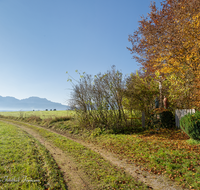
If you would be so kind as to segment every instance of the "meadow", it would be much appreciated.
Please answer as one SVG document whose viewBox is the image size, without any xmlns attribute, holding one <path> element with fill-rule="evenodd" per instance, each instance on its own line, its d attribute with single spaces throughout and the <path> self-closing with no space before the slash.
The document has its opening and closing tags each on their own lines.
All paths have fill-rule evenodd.
<svg viewBox="0 0 200 190">
<path fill-rule="evenodd" d="M 16 117 L 10 119 L 14 119 L 18 122 L 26 122 L 39 125 L 45 128 L 52 128 L 58 131 L 62 131 L 64 133 L 69 134 L 75 137 L 94 144 L 95 145 L 112 152 L 116 154 L 118 158 L 126 160 L 129 164 L 133 163 L 141 167 L 141 170 L 158 175 L 164 175 L 181 186 L 182 188 L 195 189 L 200 189 L 200 142 L 190 139 L 181 129 L 164 129 L 160 128 L 159 130 L 151 129 L 136 132 L 132 134 L 111 134 L 110 132 L 97 128 L 89 131 L 80 127 L 73 115 L 69 112 L 64 116 L 52 118 L 44 119 L 48 116 L 44 116 L 43 119 L 36 120 L 32 115 L 32 119 Z M 90 154 L 85 157 L 81 157 L 82 153 L 79 151 L 76 153 L 72 151 L 75 157 L 87 160 L 90 156 Z M 108 172 L 103 172 L 98 174 L 102 180 L 105 178 Z M 63 141 L 59 141 L 60 146 L 69 146 L 63 144 Z M 129 178 L 126 177 L 125 184 L 129 184 Z M 73 150 L 78 149 L 79 145 L 72 145 L 74 146 Z M 8 114 L 6 118 L 2 116 L 2 120 L 8 118 Z M 53 113 L 60 114 L 58 110 Z M 80 161 L 83 168 L 84 167 L 84 163 Z M 103 166 L 98 169 L 102 171 Z M 112 187 L 116 185 L 113 181 Z M 90 173 L 91 177 L 94 175 Z"/>
<path fill-rule="evenodd" d="M 42 119 L 51 118 L 60 117 L 67 116 L 65 115 L 71 116 L 75 115 L 75 112 L 73 111 L 66 110 L 64 111 L 20 111 L 4 112 L 0 112 L 0 115 L 6 116 L 21 117 L 29 117 L 33 116 L 40 117 Z"/>
</svg>

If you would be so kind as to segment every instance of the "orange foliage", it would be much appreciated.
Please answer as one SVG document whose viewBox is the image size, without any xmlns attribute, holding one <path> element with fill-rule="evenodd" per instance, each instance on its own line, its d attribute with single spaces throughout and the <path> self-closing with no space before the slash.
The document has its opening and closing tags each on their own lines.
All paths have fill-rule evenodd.
<svg viewBox="0 0 200 190">
<path fill-rule="evenodd" d="M 132 57 L 142 64 L 143 68 L 147 71 L 146 74 L 155 77 L 155 72 L 159 71 L 161 76 L 168 79 L 171 84 L 171 88 L 175 79 L 169 76 L 176 75 L 178 78 L 176 86 L 176 95 L 172 89 L 169 93 L 171 97 L 176 97 L 177 101 L 179 96 L 183 96 L 182 101 L 185 103 L 186 96 L 191 107 L 200 107 L 200 83 L 199 78 L 200 71 L 199 67 L 200 59 L 200 12 L 199 14 L 200 6 L 200 0 L 167 0 L 160 4 L 163 6 L 160 10 L 157 9 L 154 2 L 151 6 L 151 11 L 147 18 L 143 17 L 141 21 L 139 21 L 140 25 L 137 31 L 135 31 L 133 35 L 129 35 L 129 40 L 132 44 L 132 48 L 128 48 L 134 56 Z M 187 86 L 189 93 L 184 93 L 184 89 Z"/>
</svg>

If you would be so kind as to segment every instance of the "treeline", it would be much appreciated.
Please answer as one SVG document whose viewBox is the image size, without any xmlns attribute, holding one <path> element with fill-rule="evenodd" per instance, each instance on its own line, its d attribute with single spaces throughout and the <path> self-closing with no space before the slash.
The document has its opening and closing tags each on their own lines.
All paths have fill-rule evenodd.
<svg viewBox="0 0 200 190">
<path fill-rule="evenodd" d="M 141 129 L 141 119 L 136 121 L 136 126 L 131 125 L 130 117 L 141 117 L 141 113 L 144 112 L 145 114 L 145 121 L 147 125 L 150 119 L 151 113 L 154 108 L 155 102 L 154 104 L 155 97 L 159 95 L 158 83 L 151 77 L 142 77 L 142 75 L 137 72 L 127 77 L 123 77 L 123 75 L 120 71 L 116 70 L 115 66 L 112 66 L 111 70 L 110 70 L 103 74 L 100 73 L 94 76 L 87 74 L 80 75 L 80 79 L 77 83 L 73 85 L 73 90 L 71 94 L 71 98 L 70 103 L 71 109 L 76 110 L 80 124 L 83 127 L 91 129 L 97 128 L 97 127 L 102 129 L 111 130 L 116 133 L 121 133 Z M 173 111 L 173 105 L 169 108 Z M 158 79 L 157 75 L 154 79 Z"/>
</svg>

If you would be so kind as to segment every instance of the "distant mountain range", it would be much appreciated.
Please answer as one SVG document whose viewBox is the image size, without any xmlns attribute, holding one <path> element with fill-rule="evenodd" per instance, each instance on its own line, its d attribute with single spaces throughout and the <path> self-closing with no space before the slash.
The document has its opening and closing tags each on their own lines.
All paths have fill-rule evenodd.
<svg viewBox="0 0 200 190">
<path fill-rule="evenodd" d="M 0 96 L 0 111 L 20 111 L 20 110 L 24 111 L 41 110 L 52 109 L 61 110 L 65 110 L 71 108 L 68 106 L 66 106 L 59 103 L 52 102 L 46 99 L 47 98 L 32 97 L 28 97 L 30 98 L 20 100 L 13 97 L 8 97 L 10 96 L 4 97 Z"/>
</svg>

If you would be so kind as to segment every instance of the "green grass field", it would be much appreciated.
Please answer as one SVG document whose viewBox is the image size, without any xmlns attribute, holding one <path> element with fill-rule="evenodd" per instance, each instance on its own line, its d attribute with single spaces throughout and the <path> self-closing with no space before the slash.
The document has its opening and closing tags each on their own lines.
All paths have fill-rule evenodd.
<svg viewBox="0 0 200 190">
<path fill-rule="evenodd" d="M 72 117 L 76 115 L 75 111 L 67 110 L 63 110 L 65 111 L 21 111 L 5 112 L 0 112 L 0 115 L 6 116 L 21 117 L 25 117 L 36 116 L 41 118 L 42 119 L 52 118 L 59 117 L 72 116 Z M 141 117 L 141 113 L 140 112 L 136 113 L 133 112 L 131 116 L 131 114 L 127 111 L 125 111 L 127 115 L 127 117 L 131 118 L 134 117 L 133 115 L 136 114 L 136 117 Z"/>
<path fill-rule="evenodd" d="M 74 111 L 66 110 L 64 111 L 21 111 L 5 112 L 0 112 L 0 115 L 6 116 L 23 117 L 37 116 L 41 118 L 42 119 L 58 117 L 70 116 L 74 116 L 75 114 L 75 112 Z"/>
<path fill-rule="evenodd" d="M 64 181 L 61 173 L 56 163 L 52 158 L 49 152 L 39 142 L 21 130 L 14 126 L 1 122 L 0 123 L 0 145 L 1 149 L 0 154 L 0 189 L 11 189 L 34 190 L 43 190 L 48 188 L 53 189 L 66 189 Z M 51 175 L 48 174 L 51 173 Z"/>
</svg>

